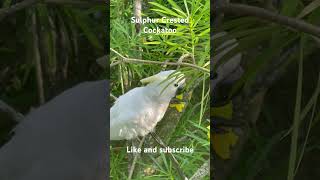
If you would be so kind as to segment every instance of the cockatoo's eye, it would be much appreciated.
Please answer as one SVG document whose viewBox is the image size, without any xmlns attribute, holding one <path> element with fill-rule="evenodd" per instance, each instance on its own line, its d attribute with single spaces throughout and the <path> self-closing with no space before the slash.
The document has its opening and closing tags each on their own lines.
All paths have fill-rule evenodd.
<svg viewBox="0 0 320 180">
<path fill-rule="evenodd" d="M 178 83 L 175 83 L 174 86 L 177 87 L 179 86 Z"/>
</svg>

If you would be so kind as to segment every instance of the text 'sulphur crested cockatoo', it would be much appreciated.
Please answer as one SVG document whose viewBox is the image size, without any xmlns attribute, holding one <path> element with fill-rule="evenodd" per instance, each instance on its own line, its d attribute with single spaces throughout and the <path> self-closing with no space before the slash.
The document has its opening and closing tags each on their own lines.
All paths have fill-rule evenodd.
<svg viewBox="0 0 320 180">
<path fill-rule="evenodd" d="M 153 130 L 158 122 L 162 119 L 168 107 L 171 100 L 176 94 L 177 90 L 182 87 L 185 82 L 185 79 L 183 74 L 174 70 L 167 70 L 169 71 L 164 71 L 152 76 L 141 80 L 141 83 L 148 85 L 142 87 L 138 87 L 131 90 L 119 97 L 111 108 L 110 115 L 110 140 L 125 140 L 133 139 L 139 136 L 144 136 Z"/>
</svg>

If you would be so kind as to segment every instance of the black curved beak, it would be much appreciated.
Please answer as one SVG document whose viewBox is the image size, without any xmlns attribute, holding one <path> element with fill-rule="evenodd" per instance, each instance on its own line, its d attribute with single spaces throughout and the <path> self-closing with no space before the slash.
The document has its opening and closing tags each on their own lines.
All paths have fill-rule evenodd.
<svg viewBox="0 0 320 180">
<path fill-rule="evenodd" d="M 185 85 L 182 85 L 178 87 L 177 90 L 176 94 L 181 94 L 183 92 L 184 86 Z"/>
</svg>

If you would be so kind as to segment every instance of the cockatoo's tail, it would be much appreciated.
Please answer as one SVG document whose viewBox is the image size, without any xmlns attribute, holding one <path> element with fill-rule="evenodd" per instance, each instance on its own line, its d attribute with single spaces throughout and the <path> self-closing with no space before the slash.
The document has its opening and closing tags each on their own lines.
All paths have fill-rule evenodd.
<svg viewBox="0 0 320 180">
<path fill-rule="evenodd" d="M 156 125 L 163 117 L 169 105 L 170 101 L 175 95 L 178 89 L 184 85 L 185 81 L 184 75 L 180 72 L 173 70 L 163 71 L 155 75 L 146 78 L 141 80 L 142 83 L 147 85 L 143 87 L 138 87 L 131 90 L 119 97 L 111 109 L 110 135 L 110 139 L 113 140 L 132 139 L 138 136 L 144 136 L 154 129 Z"/>
</svg>

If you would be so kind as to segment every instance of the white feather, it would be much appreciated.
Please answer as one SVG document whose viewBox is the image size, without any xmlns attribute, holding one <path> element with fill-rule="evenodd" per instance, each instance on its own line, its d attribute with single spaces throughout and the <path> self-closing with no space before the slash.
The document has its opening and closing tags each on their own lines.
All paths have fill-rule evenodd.
<svg viewBox="0 0 320 180">
<path fill-rule="evenodd" d="M 175 96 L 177 89 L 184 84 L 185 80 L 184 78 L 180 80 L 173 77 L 165 81 L 164 80 L 171 74 L 175 72 L 173 70 L 169 71 L 165 71 L 161 72 L 154 76 L 156 77 L 155 80 L 146 86 L 134 88 L 118 98 L 115 103 L 111 108 L 110 115 L 111 119 L 110 124 L 110 139 L 115 140 L 132 139 L 138 136 L 144 136 L 153 130 L 156 125 L 163 117 L 167 109 L 170 102 L 171 98 Z"/>
</svg>

